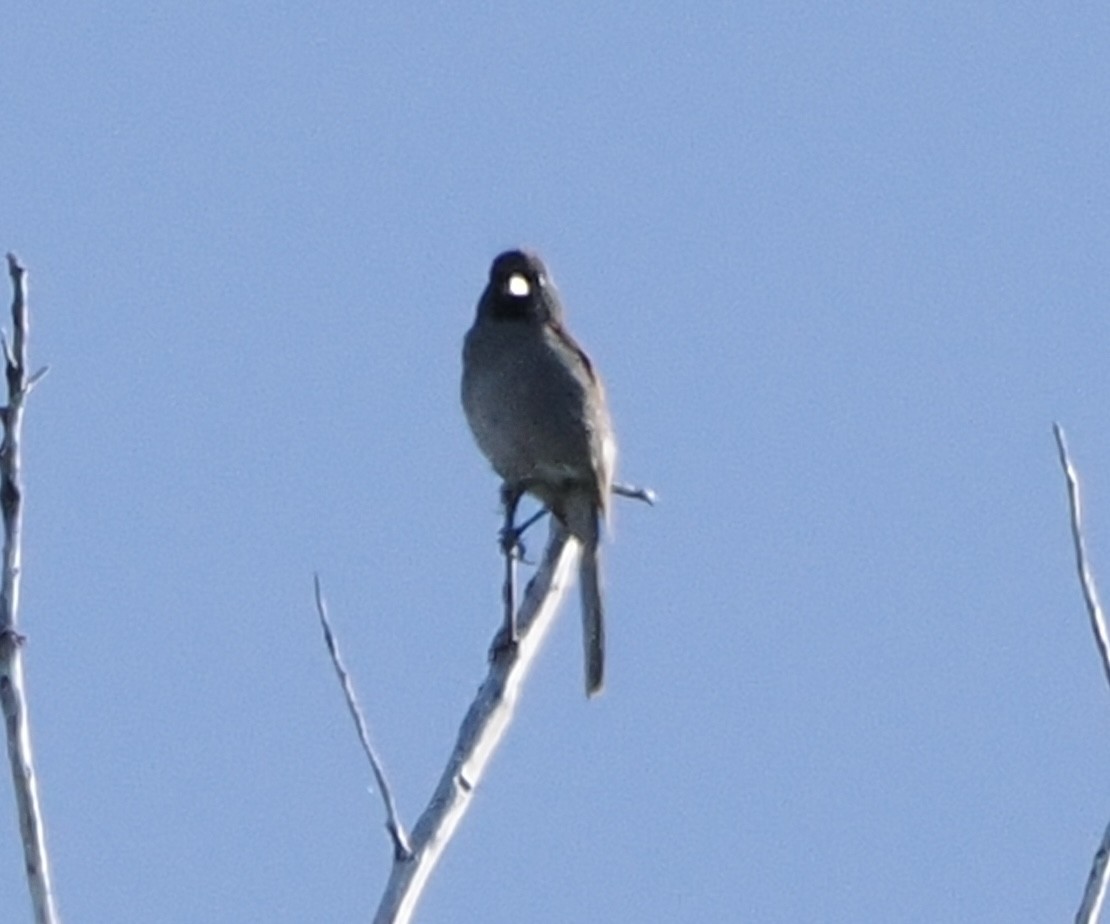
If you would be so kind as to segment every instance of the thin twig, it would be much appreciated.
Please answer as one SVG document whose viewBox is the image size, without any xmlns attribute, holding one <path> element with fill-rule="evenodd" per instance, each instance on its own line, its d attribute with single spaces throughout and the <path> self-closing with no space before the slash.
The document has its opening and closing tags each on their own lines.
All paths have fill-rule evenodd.
<svg viewBox="0 0 1110 924">
<path fill-rule="evenodd" d="M 611 492 L 617 495 L 644 502 L 650 505 L 654 505 L 658 497 L 652 489 L 620 483 L 614 483 L 611 487 Z"/>
<path fill-rule="evenodd" d="M 26 871 L 36 924 L 54 924 L 57 919 L 42 814 L 33 759 L 22 658 L 23 637 L 17 631 L 21 575 L 22 501 L 21 444 L 24 403 L 28 391 L 27 364 L 28 309 L 26 271 L 13 254 L 6 255 L 13 289 L 11 343 L 4 341 L 5 369 L 9 403 L 2 410 L 3 439 L 0 443 L 0 514 L 3 520 L 4 534 L 0 580 L 0 709 L 3 713 Z"/>
<path fill-rule="evenodd" d="M 1094 858 L 1081 905 L 1076 917 L 1076 924 L 1096 924 L 1100 916 L 1107 888 L 1108 872 L 1110 868 L 1110 824 L 1105 831 Z"/>
<path fill-rule="evenodd" d="M 550 539 L 544 557 L 528 586 L 517 614 L 518 645 L 503 648 L 490 664 L 489 672 L 461 725 L 455 745 L 436 790 L 411 832 L 412 858 L 394 861 L 388 882 L 374 919 L 375 924 L 408 924 L 427 881 L 470 804 L 472 795 L 512 718 L 524 680 L 553 622 L 577 557 L 578 547 L 558 522 L 553 520 Z"/>
<path fill-rule="evenodd" d="M 393 843 L 395 860 L 402 860 L 411 856 L 411 850 L 404 827 L 399 817 L 383 766 L 370 742 L 368 728 L 357 700 L 350 677 L 342 661 L 337 642 L 328 619 L 326 606 L 318 574 L 314 576 L 315 601 L 327 648 L 340 683 L 350 713 L 355 723 L 360 741 L 370 764 L 384 803 L 387 817 L 386 826 Z"/>
<path fill-rule="evenodd" d="M 1063 428 L 1054 422 L 1053 429 L 1061 466 L 1066 479 L 1072 537 L 1078 575 L 1092 630 L 1105 675 L 1110 683 L 1110 638 L 1088 560 L 1082 529 L 1080 494 L 1078 477 L 1068 451 Z M 1110 874 L 1110 826 L 1108 826 L 1093 860 L 1083 898 L 1075 919 L 1077 924 L 1095 924 L 1100 916 Z"/>
<path fill-rule="evenodd" d="M 1080 491 L 1077 475 L 1068 452 L 1064 432 L 1058 423 L 1054 423 L 1053 428 L 1061 465 L 1066 479 L 1070 515 L 1071 531 L 1078 575 L 1092 630 L 1105 675 L 1110 685 L 1110 635 L 1099 600 L 1094 578 L 1089 566 L 1082 529 Z"/>
</svg>

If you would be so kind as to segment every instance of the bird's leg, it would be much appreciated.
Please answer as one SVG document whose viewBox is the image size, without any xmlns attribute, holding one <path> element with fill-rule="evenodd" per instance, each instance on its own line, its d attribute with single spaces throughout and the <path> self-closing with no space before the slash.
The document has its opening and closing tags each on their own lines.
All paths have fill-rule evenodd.
<svg viewBox="0 0 1110 924">
<path fill-rule="evenodd" d="M 501 498 L 504 510 L 504 525 L 501 532 L 501 546 L 505 561 L 505 576 L 503 593 L 505 616 L 502 630 L 495 642 L 495 650 L 515 646 L 517 642 L 515 571 L 520 534 L 515 527 L 515 515 L 523 490 L 522 485 L 505 482 L 501 489 Z"/>
<path fill-rule="evenodd" d="M 543 507 L 533 514 L 520 525 L 513 529 L 511 538 L 507 538 L 503 531 L 502 540 L 503 549 L 507 542 L 511 542 L 518 559 L 526 564 L 533 564 L 527 560 L 526 548 L 521 538 L 528 529 L 550 512 L 547 507 Z"/>
<path fill-rule="evenodd" d="M 522 558 L 524 550 L 520 540 L 524 527 L 518 529 L 514 522 L 516 509 L 523 494 L 523 490 L 520 486 L 504 483 L 501 488 L 501 500 L 504 517 L 503 525 L 499 533 L 499 541 L 502 552 L 507 558 Z"/>
<path fill-rule="evenodd" d="M 551 511 L 545 506 L 529 517 L 521 525 L 516 526 L 513 521 L 516 507 L 523 495 L 540 482 L 536 479 L 526 478 L 511 484 L 504 482 L 501 488 L 501 498 L 506 514 L 506 519 L 500 534 L 500 540 L 503 553 L 507 555 L 514 554 L 517 560 L 527 563 L 526 548 L 521 540 L 523 535 L 537 522 Z"/>
<path fill-rule="evenodd" d="M 531 482 L 524 480 L 513 483 L 505 482 L 501 488 L 501 499 L 504 511 L 504 521 L 500 534 L 500 544 L 505 563 L 505 577 L 503 586 L 504 622 L 495 637 L 490 652 L 491 659 L 516 645 L 519 635 L 517 621 L 516 594 L 516 562 L 525 558 L 526 550 L 520 538 L 530 527 L 550 512 L 547 508 L 542 508 L 528 518 L 518 527 L 515 523 L 515 514 L 521 498 L 528 489 Z"/>
</svg>

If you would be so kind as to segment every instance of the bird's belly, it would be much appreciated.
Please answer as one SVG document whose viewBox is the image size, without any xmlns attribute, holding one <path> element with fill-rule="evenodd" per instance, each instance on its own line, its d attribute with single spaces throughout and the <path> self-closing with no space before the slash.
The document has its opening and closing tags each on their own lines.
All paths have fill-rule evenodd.
<svg viewBox="0 0 1110 924">
<path fill-rule="evenodd" d="M 497 473 L 505 480 L 514 481 L 529 479 L 557 482 L 594 480 L 588 436 L 579 421 L 561 419 L 539 396 L 532 394 L 527 381 L 513 380 L 511 376 L 484 376 L 467 383 L 468 394 L 464 399 L 468 417 L 477 442 Z"/>
</svg>

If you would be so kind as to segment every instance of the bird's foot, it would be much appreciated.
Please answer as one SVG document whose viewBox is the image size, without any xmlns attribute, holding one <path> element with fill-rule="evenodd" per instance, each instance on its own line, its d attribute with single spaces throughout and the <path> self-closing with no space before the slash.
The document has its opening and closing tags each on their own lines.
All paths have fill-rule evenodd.
<svg viewBox="0 0 1110 924">
<path fill-rule="evenodd" d="M 499 543 L 503 555 L 510 556 L 525 564 L 535 564 L 526 558 L 526 547 L 522 540 L 524 533 L 550 512 L 543 507 L 518 526 L 510 527 L 506 526 L 499 533 Z"/>
<path fill-rule="evenodd" d="M 513 625 L 503 622 L 492 640 L 489 651 L 489 660 L 493 662 L 505 657 L 511 657 L 515 656 L 519 643 L 514 620 Z"/>
<path fill-rule="evenodd" d="M 505 527 L 498 533 L 499 543 L 503 555 L 513 558 L 519 561 L 525 562 L 526 548 L 521 539 L 524 531 L 523 527 Z"/>
</svg>

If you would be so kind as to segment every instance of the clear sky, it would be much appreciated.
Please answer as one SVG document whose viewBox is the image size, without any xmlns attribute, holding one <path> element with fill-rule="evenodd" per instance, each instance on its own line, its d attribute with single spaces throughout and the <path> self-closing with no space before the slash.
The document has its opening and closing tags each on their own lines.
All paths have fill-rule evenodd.
<svg viewBox="0 0 1110 924">
<path fill-rule="evenodd" d="M 608 690 L 585 702 L 576 606 L 567 607 L 531 679 L 512 728 L 421 906 L 420 922 L 1057 921 L 1072 917 L 1109 810 L 1110 702 L 1078 592 L 1050 423 L 1061 420 L 1084 479 L 1093 561 L 1110 591 L 1110 8 L 1096 3 L 553 3 L 61 3 L 8 10 L 0 38 L 0 248 L 16 250 L 32 272 L 33 362 L 52 366 L 27 412 L 24 631 L 37 752 L 61 909 L 70 922 L 359 922 L 375 906 L 390 861 L 380 808 L 324 652 L 312 606 L 311 573 L 321 571 L 339 633 L 405 817 L 411 824 L 437 780 L 498 620 L 497 482 L 473 445 L 458 403 L 459 351 L 491 258 L 507 245 L 530 244 L 548 257 L 574 329 L 606 378 L 621 448 L 620 475 L 659 491 L 657 510 L 621 503 L 606 560 L 610 630 Z M 12 808 L 0 810 L 0 899 L 11 921 L 26 901 Z"/>
</svg>

